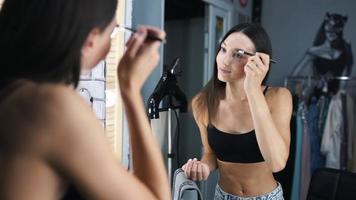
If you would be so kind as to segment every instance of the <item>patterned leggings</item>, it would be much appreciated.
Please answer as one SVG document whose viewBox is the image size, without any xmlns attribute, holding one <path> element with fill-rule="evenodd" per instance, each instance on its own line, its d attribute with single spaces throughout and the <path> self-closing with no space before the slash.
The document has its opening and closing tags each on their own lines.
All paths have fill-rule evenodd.
<svg viewBox="0 0 356 200">
<path fill-rule="evenodd" d="M 264 194 L 260 196 L 250 197 L 241 197 L 230 194 L 222 190 L 218 184 L 217 185 L 215 191 L 215 195 L 214 200 L 284 200 L 283 193 L 283 191 L 280 183 L 278 183 L 278 186 L 272 191 L 268 193 Z"/>
</svg>

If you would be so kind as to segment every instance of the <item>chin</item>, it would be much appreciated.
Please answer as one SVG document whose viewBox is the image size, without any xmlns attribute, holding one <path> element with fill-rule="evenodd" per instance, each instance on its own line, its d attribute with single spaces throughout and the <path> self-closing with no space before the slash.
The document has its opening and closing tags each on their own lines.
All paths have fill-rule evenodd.
<svg viewBox="0 0 356 200">
<path fill-rule="evenodd" d="M 229 82 L 228 79 L 228 78 L 221 76 L 218 75 L 217 78 L 219 81 L 227 83 L 225 82 Z"/>
</svg>

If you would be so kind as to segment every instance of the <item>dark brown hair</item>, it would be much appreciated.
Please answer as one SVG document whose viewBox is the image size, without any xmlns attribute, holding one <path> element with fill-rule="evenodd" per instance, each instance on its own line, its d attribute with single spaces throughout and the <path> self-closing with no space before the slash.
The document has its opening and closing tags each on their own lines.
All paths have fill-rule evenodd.
<svg viewBox="0 0 356 200">
<path fill-rule="evenodd" d="M 225 91 L 226 83 L 218 80 L 217 73 L 217 64 L 215 60 L 213 75 L 209 81 L 204 87 L 194 98 L 194 103 L 193 107 L 196 109 L 198 118 L 202 117 L 206 109 L 209 122 L 213 119 L 216 114 L 219 103 L 221 99 L 225 98 Z M 216 55 L 218 54 L 221 45 L 229 35 L 233 33 L 240 32 L 246 35 L 253 43 L 257 52 L 266 53 L 272 57 L 272 49 L 270 39 L 268 35 L 264 29 L 260 24 L 252 23 L 242 23 L 231 28 L 225 35 L 221 41 L 219 45 L 219 49 L 217 50 Z M 263 81 L 263 85 L 268 75 L 268 73 Z"/>
<path fill-rule="evenodd" d="M 61 82 L 77 85 L 79 80 L 81 49 L 90 31 L 96 27 L 103 31 L 108 26 L 115 16 L 117 4 L 117 0 L 5 0 L 0 13 L 0 89 L 13 80 L 22 79 L 26 79 L 38 82 L 50 82 L 54 83 Z"/>
</svg>

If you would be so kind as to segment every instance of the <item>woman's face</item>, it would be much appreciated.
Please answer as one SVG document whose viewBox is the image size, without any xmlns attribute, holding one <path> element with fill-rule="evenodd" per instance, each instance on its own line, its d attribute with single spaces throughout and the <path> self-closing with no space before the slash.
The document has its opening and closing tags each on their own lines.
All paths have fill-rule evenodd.
<svg viewBox="0 0 356 200">
<path fill-rule="evenodd" d="M 255 47 L 251 40 L 244 34 L 240 32 L 236 32 L 229 35 L 222 43 L 219 51 L 216 57 L 217 69 L 217 76 L 220 81 L 227 82 L 232 82 L 244 78 L 245 74 L 244 71 L 244 67 L 247 61 L 248 55 L 241 55 L 237 50 L 243 50 L 251 53 L 255 53 Z"/>
<path fill-rule="evenodd" d="M 99 30 L 98 28 L 94 28 L 94 30 L 90 33 L 86 42 L 86 43 L 83 48 L 86 49 L 82 51 L 82 55 L 81 64 L 82 70 L 90 70 L 94 67 L 102 60 L 106 57 L 110 49 L 111 45 L 111 37 L 112 33 L 115 28 L 116 24 L 116 20 L 113 20 L 104 30 L 100 31 Z M 85 51 L 85 53 L 83 53 L 83 51 Z"/>
</svg>

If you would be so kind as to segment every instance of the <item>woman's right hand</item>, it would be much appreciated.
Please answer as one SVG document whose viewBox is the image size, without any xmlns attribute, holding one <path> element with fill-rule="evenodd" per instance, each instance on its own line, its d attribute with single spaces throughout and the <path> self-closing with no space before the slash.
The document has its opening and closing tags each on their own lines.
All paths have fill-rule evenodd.
<svg viewBox="0 0 356 200">
<path fill-rule="evenodd" d="M 146 80 L 153 70 L 157 65 L 159 61 L 160 56 L 159 52 L 160 42 L 146 39 L 148 34 L 164 39 L 165 35 L 165 32 L 156 28 L 146 26 L 142 26 L 138 28 L 138 29 L 126 43 L 126 50 L 119 63 L 117 72 L 119 77 L 120 87 L 125 90 L 133 89 L 136 90 L 140 90 Z"/>
<path fill-rule="evenodd" d="M 195 159 L 189 159 L 186 164 L 183 165 L 182 168 L 187 176 L 189 178 L 195 181 L 197 180 L 201 181 L 202 180 L 207 180 L 208 177 L 210 173 L 210 170 L 208 165 L 194 158 Z"/>
</svg>

